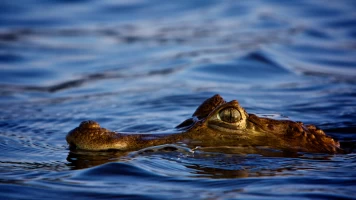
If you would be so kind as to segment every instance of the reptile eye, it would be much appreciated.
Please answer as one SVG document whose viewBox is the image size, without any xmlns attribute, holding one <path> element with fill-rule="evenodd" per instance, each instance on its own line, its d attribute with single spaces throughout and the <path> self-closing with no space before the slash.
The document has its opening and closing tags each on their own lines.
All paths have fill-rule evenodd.
<svg viewBox="0 0 356 200">
<path fill-rule="evenodd" d="M 228 108 L 224 109 L 219 112 L 219 116 L 222 121 L 230 123 L 235 123 L 241 120 L 241 115 L 239 111 L 237 109 L 233 108 Z"/>
</svg>

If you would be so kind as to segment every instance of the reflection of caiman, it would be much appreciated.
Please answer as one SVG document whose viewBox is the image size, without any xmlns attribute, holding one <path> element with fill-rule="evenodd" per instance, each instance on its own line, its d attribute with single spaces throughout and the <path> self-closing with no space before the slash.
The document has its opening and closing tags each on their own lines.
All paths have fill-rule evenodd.
<svg viewBox="0 0 356 200">
<path fill-rule="evenodd" d="M 178 133 L 174 134 L 126 134 L 116 133 L 101 127 L 97 122 L 91 121 L 84 121 L 79 126 L 68 133 L 66 139 L 72 149 L 76 148 L 80 149 L 97 151 L 102 150 L 114 149 L 127 151 L 132 150 L 137 150 L 142 148 L 164 144 L 183 143 L 194 146 L 217 147 L 221 146 L 258 147 L 266 147 L 283 150 L 294 151 L 329 153 L 337 153 L 342 151 L 339 147 L 339 143 L 325 134 L 322 130 L 318 129 L 313 125 L 304 126 L 302 122 L 295 122 L 287 120 L 277 120 L 259 117 L 253 114 L 248 114 L 239 104 L 236 100 L 227 103 L 220 95 L 215 95 L 204 102 L 199 106 L 191 118 L 186 120 L 176 127 Z"/>
</svg>

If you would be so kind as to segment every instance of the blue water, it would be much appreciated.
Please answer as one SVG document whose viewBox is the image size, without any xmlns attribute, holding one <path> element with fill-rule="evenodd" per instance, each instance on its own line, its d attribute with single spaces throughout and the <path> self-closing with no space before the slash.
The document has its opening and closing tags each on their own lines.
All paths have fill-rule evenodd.
<svg viewBox="0 0 356 200">
<path fill-rule="evenodd" d="M 70 153 L 64 136 L 82 121 L 90 119 L 98 121 L 102 126 L 115 131 L 134 132 L 159 132 L 169 130 L 190 116 L 201 102 L 217 93 L 227 100 L 237 99 L 248 112 L 315 124 L 350 149 L 356 145 L 356 3 L 352 0 L 325 1 L 317 0 L 270 0 L 230 1 L 210 0 L 188 1 L 141 0 L 125 1 L 56 0 L 16 1 L 2 0 L 0 6 L 0 199 L 87 199 L 91 198 L 184 199 L 354 199 L 356 191 L 356 155 L 353 149 L 347 154 L 332 155 L 318 154 L 301 154 L 291 157 L 286 156 L 250 154 L 244 155 L 224 151 L 186 150 L 169 152 L 161 151 L 150 153 L 132 152 L 128 155 L 121 152 L 84 152 Z"/>
</svg>

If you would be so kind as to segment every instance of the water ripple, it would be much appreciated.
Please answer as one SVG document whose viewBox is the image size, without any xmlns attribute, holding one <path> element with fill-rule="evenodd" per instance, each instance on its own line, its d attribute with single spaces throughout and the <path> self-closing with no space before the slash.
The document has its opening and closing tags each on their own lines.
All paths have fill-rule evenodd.
<svg viewBox="0 0 356 200">
<path fill-rule="evenodd" d="M 41 199 L 50 196 L 59 196 L 64 199 L 90 198 L 187 199 L 294 199 L 353 199 L 355 191 L 355 151 L 356 147 L 355 100 L 355 52 L 356 46 L 355 5 L 352 0 L 326 2 L 319 0 L 312 1 L 302 0 L 285 2 L 281 0 L 253 1 L 223 1 L 209 0 L 168 2 L 160 0 L 118 1 L 89 1 L 45 0 L 22 2 L 4 0 L 0 14 L 0 142 L 0 182 L 1 186 L 0 199 Z M 339 140 L 344 148 L 350 150 L 350 154 L 332 155 L 299 153 L 289 154 L 265 148 L 241 149 L 213 147 L 190 149 L 183 147 L 154 147 L 155 151 L 144 150 L 135 152 L 110 151 L 106 152 L 69 151 L 65 139 L 65 134 L 84 120 L 96 120 L 104 127 L 117 131 L 138 132 L 168 131 L 192 114 L 202 101 L 216 93 L 220 94 L 229 101 L 235 99 L 250 113 L 312 123 L 320 127 L 329 135 Z"/>
</svg>

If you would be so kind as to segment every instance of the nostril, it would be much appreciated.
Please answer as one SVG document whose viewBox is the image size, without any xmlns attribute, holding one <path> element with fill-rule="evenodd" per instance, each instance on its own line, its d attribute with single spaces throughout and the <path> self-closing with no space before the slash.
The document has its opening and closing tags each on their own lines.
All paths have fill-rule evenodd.
<svg viewBox="0 0 356 200">
<path fill-rule="evenodd" d="M 96 128 L 100 128 L 100 124 L 95 121 L 89 120 L 87 121 L 80 122 L 82 123 L 78 126 L 81 128 L 90 128 L 94 129 Z"/>
</svg>

